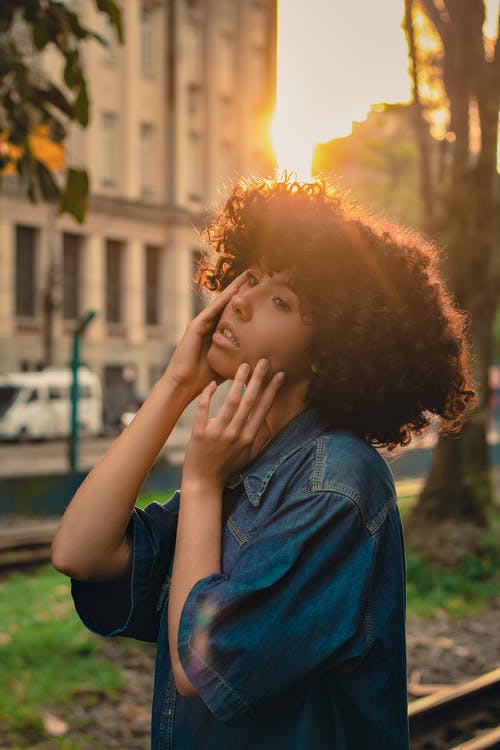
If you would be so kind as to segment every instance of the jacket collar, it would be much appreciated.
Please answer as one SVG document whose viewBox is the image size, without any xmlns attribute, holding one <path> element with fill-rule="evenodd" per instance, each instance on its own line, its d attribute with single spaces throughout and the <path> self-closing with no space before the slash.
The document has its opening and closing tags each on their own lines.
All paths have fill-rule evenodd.
<svg viewBox="0 0 500 750">
<path fill-rule="evenodd" d="M 242 483 L 250 502 L 255 508 L 260 505 L 261 498 L 271 478 L 277 469 L 288 457 L 321 434 L 326 429 L 313 409 L 307 409 L 297 415 L 277 433 L 253 460 L 245 468 L 243 472 L 230 476 L 226 483 L 226 488 L 233 489 Z"/>
</svg>

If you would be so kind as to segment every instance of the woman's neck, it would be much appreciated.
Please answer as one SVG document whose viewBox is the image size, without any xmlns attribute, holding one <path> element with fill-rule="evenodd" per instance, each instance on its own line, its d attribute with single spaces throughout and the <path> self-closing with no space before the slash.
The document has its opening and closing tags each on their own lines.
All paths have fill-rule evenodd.
<svg viewBox="0 0 500 750">
<path fill-rule="evenodd" d="M 275 398 L 272 406 L 265 420 L 270 434 L 269 440 L 267 442 L 292 420 L 296 416 L 303 411 L 308 408 L 306 397 L 308 382 L 305 383 L 301 382 L 293 386 L 286 388 L 282 391 L 279 391 Z"/>
</svg>

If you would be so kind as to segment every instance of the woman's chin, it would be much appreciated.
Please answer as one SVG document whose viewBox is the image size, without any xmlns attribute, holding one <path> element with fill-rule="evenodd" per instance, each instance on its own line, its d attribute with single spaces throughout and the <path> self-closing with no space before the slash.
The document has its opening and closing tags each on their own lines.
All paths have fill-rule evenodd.
<svg viewBox="0 0 500 750">
<path fill-rule="evenodd" d="M 240 362 L 236 361 L 231 362 L 223 356 L 218 353 L 215 346 L 213 344 L 207 353 L 207 362 L 209 366 L 216 374 L 225 379 L 234 379 L 235 374 Z"/>
</svg>

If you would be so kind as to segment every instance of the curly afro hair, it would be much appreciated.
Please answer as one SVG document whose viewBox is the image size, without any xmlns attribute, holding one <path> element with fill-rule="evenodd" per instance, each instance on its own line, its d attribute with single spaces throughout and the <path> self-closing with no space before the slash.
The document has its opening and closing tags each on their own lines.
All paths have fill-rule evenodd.
<svg viewBox="0 0 500 750">
<path fill-rule="evenodd" d="M 474 386 L 469 373 L 469 354 L 465 331 L 465 314 L 456 308 L 438 271 L 439 248 L 422 237 L 384 222 L 351 205 L 323 179 L 300 183 L 286 176 L 281 180 L 242 181 L 234 186 L 224 206 L 202 232 L 206 245 L 195 280 L 202 288 L 219 292 L 247 267 L 258 265 L 268 274 L 285 270 L 292 274 L 292 287 L 299 297 L 304 317 L 311 315 L 317 329 L 311 352 L 318 371 L 312 373 L 306 400 L 330 429 L 350 431 L 372 444 L 390 449 L 410 443 L 412 433 L 420 434 L 436 414 L 441 418 L 441 431 L 456 433 L 463 423 L 465 409 L 474 404 Z"/>
</svg>

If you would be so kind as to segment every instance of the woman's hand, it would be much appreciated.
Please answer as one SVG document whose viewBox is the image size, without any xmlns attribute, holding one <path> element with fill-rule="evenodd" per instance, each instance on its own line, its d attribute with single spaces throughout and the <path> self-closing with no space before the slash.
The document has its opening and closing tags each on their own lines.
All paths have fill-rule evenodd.
<svg viewBox="0 0 500 750">
<path fill-rule="evenodd" d="M 266 382 L 266 376 L 269 369 L 269 362 L 265 359 L 258 362 L 246 388 L 244 388 L 251 367 L 244 362 L 239 367 L 232 385 L 217 415 L 213 418 L 209 418 L 210 402 L 217 385 L 213 380 L 202 392 L 185 456 L 183 467 L 183 484 L 187 481 L 202 482 L 211 487 L 223 487 L 226 480 L 230 475 L 244 467 L 259 451 L 270 435 L 265 420 L 278 390 L 286 374 L 279 372 Z"/>
<path fill-rule="evenodd" d="M 211 380 L 215 380 L 218 385 L 224 380 L 210 368 L 206 360 L 206 356 L 211 344 L 211 339 L 219 316 L 231 298 L 239 289 L 247 278 L 247 270 L 237 277 L 221 292 L 216 295 L 210 302 L 190 323 L 178 344 L 164 374 L 176 384 L 191 393 L 191 398 L 195 398 Z"/>
</svg>

